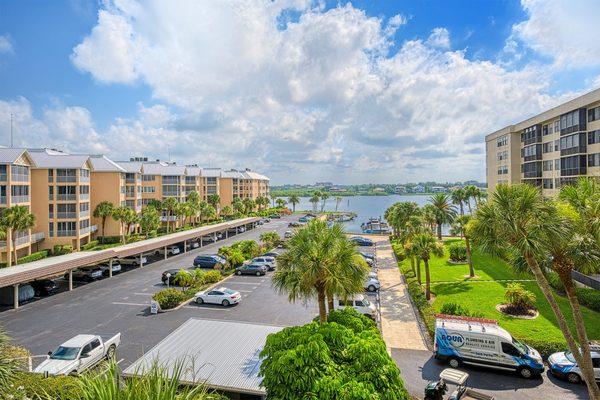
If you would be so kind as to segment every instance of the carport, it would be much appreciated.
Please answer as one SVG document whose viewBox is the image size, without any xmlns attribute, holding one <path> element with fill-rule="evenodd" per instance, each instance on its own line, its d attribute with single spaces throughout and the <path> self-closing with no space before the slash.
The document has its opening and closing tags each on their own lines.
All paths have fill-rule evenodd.
<svg viewBox="0 0 600 400">
<path fill-rule="evenodd" d="M 167 247 L 182 242 L 184 243 L 184 253 L 187 252 L 187 241 L 209 235 L 226 232 L 230 229 L 238 229 L 243 226 L 247 229 L 255 227 L 259 217 L 250 217 L 201 227 L 154 238 L 144 240 L 100 251 L 83 251 L 44 259 L 20 265 L 0 269 L 0 288 L 13 286 L 13 305 L 15 309 L 19 307 L 19 285 L 36 280 L 51 278 L 64 274 L 68 274 L 69 290 L 73 290 L 73 270 L 109 260 L 108 276 L 112 278 L 112 259 L 135 256 L 139 258 L 139 264 L 141 268 L 144 253 L 155 251 L 160 248 L 164 249 L 164 257 L 167 258 Z"/>
<path fill-rule="evenodd" d="M 126 369 L 123 375 L 132 378 L 142 374 L 156 363 L 171 373 L 176 363 L 185 363 L 180 380 L 182 384 L 195 385 L 202 382 L 210 388 L 224 392 L 236 399 L 265 399 L 266 393 L 261 384 L 262 379 L 258 375 L 261 362 L 259 355 L 269 334 L 279 332 L 284 327 L 236 322 L 211 320 L 191 318 L 174 331 Z"/>
</svg>

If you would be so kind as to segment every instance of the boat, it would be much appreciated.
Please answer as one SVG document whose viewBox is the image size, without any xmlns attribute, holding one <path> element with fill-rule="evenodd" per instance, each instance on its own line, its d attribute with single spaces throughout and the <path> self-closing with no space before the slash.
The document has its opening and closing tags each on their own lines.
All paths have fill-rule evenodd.
<svg viewBox="0 0 600 400">
<path fill-rule="evenodd" d="M 364 233 L 371 234 L 386 234 L 390 233 L 390 229 L 387 223 L 379 218 L 371 218 L 366 222 L 361 224 L 361 228 Z"/>
</svg>

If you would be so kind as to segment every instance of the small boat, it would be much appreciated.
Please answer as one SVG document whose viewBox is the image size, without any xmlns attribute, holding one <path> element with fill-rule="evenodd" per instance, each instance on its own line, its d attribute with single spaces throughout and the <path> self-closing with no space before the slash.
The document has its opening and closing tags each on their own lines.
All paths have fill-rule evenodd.
<svg viewBox="0 0 600 400">
<path fill-rule="evenodd" d="M 387 234 L 391 231 L 387 223 L 378 218 L 370 218 L 369 221 L 361 224 L 361 228 L 364 233 L 371 234 Z"/>
</svg>

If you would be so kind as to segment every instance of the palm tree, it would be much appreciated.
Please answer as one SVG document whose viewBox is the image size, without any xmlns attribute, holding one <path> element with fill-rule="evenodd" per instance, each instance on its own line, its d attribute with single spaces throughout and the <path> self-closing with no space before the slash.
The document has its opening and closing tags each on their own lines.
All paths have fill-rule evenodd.
<svg viewBox="0 0 600 400">
<path fill-rule="evenodd" d="M 234 211 L 240 214 L 243 214 L 245 211 L 245 207 L 243 203 L 239 197 L 237 197 L 233 199 L 232 206 Z"/>
<path fill-rule="evenodd" d="M 105 230 L 105 226 L 107 218 L 111 216 L 114 209 L 114 204 L 108 201 L 102 201 L 96 206 L 93 213 L 93 218 L 101 218 L 101 224 L 102 242 L 104 240 Z"/>
<path fill-rule="evenodd" d="M 272 201 L 272 206 L 274 209 L 275 205 L 275 200 L 276 200 L 278 196 L 274 195 L 276 194 L 271 193 L 270 196 L 270 197 Z"/>
<path fill-rule="evenodd" d="M 207 201 L 214 209 L 218 211 L 219 209 L 220 200 L 220 196 L 217 194 L 211 194 L 207 196 Z"/>
<path fill-rule="evenodd" d="M 313 194 L 313 196 L 308 200 L 312 203 L 313 207 L 313 211 L 316 212 L 318 206 L 317 206 L 320 199 L 320 198 L 317 194 Z"/>
<path fill-rule="evenodd" d="M 296 206 L 300 201 L 299 195 L 293 194 L 288 197 L 288 203 L 292 204 L 293 210 L 293 212 L 295 212 L 295 208 Z"/>
<path fill-rule="evenodd" d="M 426 224 L 431 232 L 433 232 L 436 225 L 436 208 L 431 204 L 425 204 L 421 209 L 424 223 Z"/>
<path fill-rule="evenodd" d="M 248 198 L 244 198 L 242 202 L 244 206 L 244 211 L 247 215 L 248 214 L 253 211 L 254 207 L 255 207 L 255 203 L 252 199 Z"/>
<path fill-rule="evenodd" d="M 464 236 L 467 256 L 467 260 L 469 267 L 469 277 L 472 278 L 475 276 L 474 269 L 472 261 L 472 255 L 470 243 L 470 236 L 468 230 L 468 224 L 471 219 L 471 215 L 462 215 L 457 217 L 455 221 L 457 227 L 463 236 Z"/>
<path fill-rule="evenodd" d="M 18 232 L 29 232 L 35 225 L 35 216 L 30 212 L 28 207 L 17 205 L 8 208 L 3 211 L 0 220 L 0 225 L 2 225 L 6 231 L 6 236 L 10 238 L 10 246 L 7 250 L 7 254 L 10 254 L 11 249 L 14 255 L 14 260 L 15 266 L 18 262 L 18 257 L 16 241 Z"/>
<path fill-rule="evenodd" d="M 200 201 L 198 208 L 198 219 L 200 223 L 201 225 L 203 221 L 203 218 L 209 205 L 206 201 Z"/>
<path fill-rule="evenodd" d="M 325 207 L 326 201 L 329 197 L 330 197 L 328 193 L 324 192 L 323 192 L 320 197 L 321 199 L 321 212 L 323 212 Z"/>
<path fill-rule="evenodd" d="M 125 227 L 126 221 L 128 217 L 127 215 L 131 209 L 125 206 L 121 206 L 114 209 L 112 215 L 111 215 L 114 220 L 119 223 L 120 226 L 121 240 L 122 243 L 125 243 Z"/>
<path fill-rule="evenodd" d="M 473 198 L 477 207 L 478 201 L 482 195 L 481 189 L 474 185 L 468 185 L 463 188 L 466 197 L 466 201 L 469 209 L 469 213 L 472 213 L 471 204 L 470 199 Z"/>
<path fill-rule="evenodd" d="M 561 258 L 552 260 L 552 267 L 557 269 L 558 274 L 564 279 L 564 264 L 568 263 L 571 244 L 564 243 L 574 239 L 570 227 L 565 227 L 569 222 L 558 210 L 556 204 L 544 198 L 538 189 L 526 184 L 509 185 L 501 184 L 496 187 L 490 199 L 479 207 L 473 220 L 468 226 L 469 235 L 474 238 L 479 248 L 489 253 L 516 258 L 522 258 L 529 269 L 533 274 L 544 296 L 548 302 L 557 320 L 558 326 L 566 340 L 568 347 L 580 368 L 591 399 L 600 399 L 600 389 L 594 384 L 594 374 L 583 320 L 578 312 L 580 306 L 569 296 L 567 297 L 574 315 L 579 345 L 575 339 L 567 323 L 566 319 L 542 270 L 540 263 L 547 261 L 549 255 Z M 569 286 L 570 275 L 566 281 Z M 567 197 L 567 191 L 562 198 Z"/>
<path fill-rule="evenodd" d="M 276 201 L 277 208 L 278 207 L 282 208 L 286 205 L 286 201 L 282 198 L 278 198 Z"/>
<path fill-rule="evenodd" d="M 420 233 L 415 236 L 413 240 L 413 251 L 424 263 L 425 269 L 426 291 L 426 299 L 430 301 L 431 295 L 431 282 L 429 266 L 429 262 L 431 255 L 434 255 L 440 257 L 444 255 L 444 248 L 442 244 L 436 240 L 436 239 L 431 233 Z"/>
<path fill-rule="evenodd" d="M 159 228 L 160 224 L 160 214 L 158 210 L 154 207 L 147 205 L 142 211 L 140 217 L 140 226 L 143 233 L 146 234 Z"/>
<path fill-rule="evenodd" d="M 123 221 L 126 227 L 126 233 L 128 236 L 131 232 L 131 227 L 138 223 L 139 223 L 140 219 L 136 212 L 132 209 L 131 208 L 127 208 L 127 213 L 126 211 L 123 217 Z"/>
<path fill-rule="evenodd" d="M 339 205 L 343 199 L 341 198 L 343 197 L 337 196 L 335 198 L 335 210 L 337 213 Z"/>
<path fill-rule="evenodd" d="M 464 215 L 464 202 L 466 198 L 466 196 L 465 192 L 463 188 L 458 188 L 454 190 L 453 190 L 451 194 L 451 197 L 452 203 L 459 206 L 460 214 L 461 216 Z"/>
<path fill-rule="evenodd" d="M 228 206 L 223 207 L 221 211 L 221 215 L 224 215 L 222 216 L 226 217 L 230 216 L 233 212 L 231 206 L 226 205 Z"/>
<path fill-rule="evenodd" d="M 326 221 L 313 220 L 304 227 L 298 230 L 288 242 L 288 251 L 278 258 L 278 267 L 273 277 L 273 285 L 279 293 L 287 293 L 289 300 L 293 302 L 299 299 L 306 300 L 316 297 L 319 309 L 319 319 L 322 324 L 327 321 L 326 300 L 332 301 L 334 295 L 345 296 L 362 291 L 367 269 L 361 261 L 353 244 L 349 242 L 342 227 L 338 223 L 328 229 Z"/>
<path fill-rule="evenodd" d="M 170 231 L 170 224 L 171 216 L 173 216 L 175 211 L 178 206 L 178 204 L 177 200 L 173 197 L 167 197 L 162 203 L 162 208 L 167 211 L 167 216 L 166 220 L 167 224 L 167 233 L 171 232 Z"/>
<path fill-rule="evenodd" d="M 197 191 L 193 191 L 188 194 L 186 203 L 188 204 L 189 210 L 191 215 L 187 215 L 190 217 L 190 223 L 192 223 L 196 222 L 191 219 L 194 218 L 198 215 L 200 203 L 201 201 L 199 193 Z"/>
<path fill-rule="evenodd" d="M 451 204 L 449 195 L 442 193 L 437 193 L 429 199 L 430 203 L 435 207 L 435 216 L 438 240 L 442 240 L 442 225 L 446 223 L 451 223 L 456 215 L 456 211 L 455 207 Z"/>
</svg>

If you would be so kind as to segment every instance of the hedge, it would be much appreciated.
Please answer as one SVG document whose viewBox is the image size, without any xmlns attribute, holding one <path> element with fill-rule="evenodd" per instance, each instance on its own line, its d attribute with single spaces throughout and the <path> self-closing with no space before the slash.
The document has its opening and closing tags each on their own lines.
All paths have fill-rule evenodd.
<svg viewBox="0 0 600 400">
<path fill-rule="evenodd" d="M 55 245 L 53 248 L 52 255 L 54 256 L 68 254 L 73 252 L 73 247 L 70 245 Z"/>
<path fill-rule="evenodd" d="M 449 250 L 450 260 L 456 262 L 466 261 L 467 259 L 467 251 L 465 243 L 457 242 L 449 245 L 448 250 Z"/>
<path fill-rule="evenodd" d="M 169 288 L 161 290 L 153 295 L 153 300 L 157 301 L 161 309 L 165 310 L 174 308 L 187 299 L 188 295 L 183 291 L 172 288 Z"/>
<path fill-rule="evenodd" d="M 576 295 L 580 303 L 581 304 L 595 311 L 600 312 L 600 291 L 594 289 L 588 288 L 576 288 Z"/>
<path fill-rule="evenodd" d="M 81 245 L 81 250 L 85 251 L 90 250 L 91 250 L 100 243 L 99 242 L 98 240 L 92 240 L 86 244 L 82 246 Z"/>
<path fill-rule="evenodd" d="M 46 258 L 49 254 L 49 250 L 42 250 L 31 254 L 27 256 L 22 257 L 18 259 L 18 264 L 22 264 Z"/>
<path fill-rule="evenodd" d="M 23 393 L 29 398 L 36 399 L 40 398 L 44 399 L 47 398 L 55 400 L 78 400 L 82 398 L 81 387 L 78 378 L 69 376 L 50 376 L 44 379 L 43 375 L 24 372 L 18 372 L 15 376 L 12 383 L 12 392 L 4 393 L 5 398 L 13 398 L 20 399 L 19 394 Z M 0 394 L 3 394 L 1 389 Z"/>
</svg>

